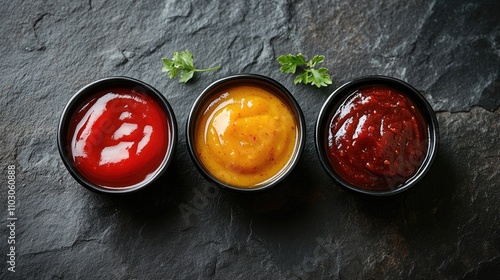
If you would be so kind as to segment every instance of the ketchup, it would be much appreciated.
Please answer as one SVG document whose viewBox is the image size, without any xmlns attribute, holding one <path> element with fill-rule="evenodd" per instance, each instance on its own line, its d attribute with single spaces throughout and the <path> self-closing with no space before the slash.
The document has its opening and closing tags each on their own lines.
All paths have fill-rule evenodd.
<svg viewBox="0 0 500 280">
<path fill-rule="evenodd" d="M 146 94 L 130 88 L 111 88 L 97 93 L 81 106 L 73 116 L 70 126 L 68 138 L 70 145 L 70 150 L 75 166 L 86 179 L 95 184 L 105 187 L 117 188 L 132 186 L 147 179 L 149 175 L 155 172 L 161 164 L 166 154 L 168 142 L 169 129 L 165 112 L 162 108 L 153 98 Z"/>
<path fill-rule="evenodd" d="M 329 126 L 328 142 L 329 160 L 339 176 L 352 185 L 369 190 L 387 190 L 396 188 L 412 177 L 418 170 L 426 154 L 428 144 L 427 139 L 427 128 L 422 116 L 412 101 L 396 89 L 378 85 L 361 88 L 355 91 L 342 103 L 333 116 Z"/>
</svg>

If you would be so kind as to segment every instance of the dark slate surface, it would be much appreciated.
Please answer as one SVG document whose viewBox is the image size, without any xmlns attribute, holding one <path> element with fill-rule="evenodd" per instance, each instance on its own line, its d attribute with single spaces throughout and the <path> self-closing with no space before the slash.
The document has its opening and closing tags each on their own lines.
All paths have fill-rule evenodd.
<svg viewBox="0 0 500 280">
<path fill-rule="evenodd" d="M 499 279 L 500 269 L 500 39 L 499 1 L 239 1 L 5 1 L 0 10 L 0 107 L 2 187 L 0 191 L 0 234 L 0 279 L 288 279 L 292 278 L 381 279 L 456 279 Z M 425 180 L 401 197 L 385 200 L 364 199 L 343 191 L 330 180 L 320 166 L 313 146 L 313 128 L 319 109 L 330 93 L 344 82 L 366 74 L 385 74 L 408 81 L 424 93 L 438 114 L 441 142 L 438 158 Z M 79 88 L 96 79 L 116 74 L 139 78 L 159 89 L 173 106 L 181 131 L 174 163 L 158 185 L 133 197 L 118 199 L 99 196 L 79 186 L 64 168 L 56 149 L 56 129 L 59 117 L 67 101 Z M 188 155 L 183 131 L 188 111 L 198 94 L 214 80 L 232 74 L 246 72 L 263 74 L 276 79 L 290 89 L 302 107 L 307 120 L 307 140 L 305 152 L 293 174 L 278 187 L 260 194 L 237 194 L 224 191 L 205 181 L 195 168 Z M 281 74 L 276 59 L 281 53 L 326 54 L 325 65 L 332 71 L 335 84 L 325 89 L 293 84 L 293 77 Z M 161 72 L 161 58 L 185 48 L 193 52 L 198 67 L 222 65 L 221 71 L 199 75 L 186 85 L 170 80 Z M 16 273 L 7 271 L 7 165 L 16 165 Z"/>
</svg>

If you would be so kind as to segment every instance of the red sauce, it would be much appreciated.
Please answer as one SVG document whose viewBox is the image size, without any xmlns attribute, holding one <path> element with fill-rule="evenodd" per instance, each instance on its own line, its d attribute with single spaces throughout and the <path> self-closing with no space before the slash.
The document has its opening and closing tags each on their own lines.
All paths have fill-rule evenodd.
<svg viewBox="0 0 500 280">
<path fill-rule="evenodd" d="M 356 90 L 343 102 L 334 115 L 330 123 L 328 140 L 329 158 L 331 163 L 338 174 L 347 182 L 362 189 L 373 190 L 387 190 L 396 188 L 413 176 L 417 171 L 426 155 L 427 147 L 427 130 L 423 117 L 414 104 L 402 93 L 394 89 L 383 86 L 371 86 Z"/>
<path fill-rule="evenodd" d="M 139 92 L 129 88 L 114 88 L 109 90 L 101 91 L 89 99 L 73 116 L 69 131 L 70 151 L 76 167 L 85 178 L 95 184 L 105 187 L 117 188 L 131 186 L 146 180 L 148 176 L 156 171 L 164 159 L 167 150 L 169 129 L 165 112 L 159 104 L 151 97 L 144 93 Z"/>
</svg>

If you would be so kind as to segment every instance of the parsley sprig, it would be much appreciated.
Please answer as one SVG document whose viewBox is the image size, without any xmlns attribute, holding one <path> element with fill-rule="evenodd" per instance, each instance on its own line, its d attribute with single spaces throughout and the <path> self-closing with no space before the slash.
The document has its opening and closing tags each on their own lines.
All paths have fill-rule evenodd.
<svg viewBox="0 0 500 280">
<path fill-rule="evenodd" d="M 162 72 L 167 72 L 169 78 L 174 79 L 180 74 L 179 82 L 185 83 L 193 77 L 195 72 L 203 72 L 214 71 L 220 69 L 220 66 L 213 67 L 204 69 L 196 69 L 194 65 L 194 61 L 192 53 L 187 50 L 182 52 L 174 51 L 172 59 L 162 58 L 163 63 Z"/>
<path fill-rule="evenodd" d="M 310 84 L 314 85 L 319 88 L 328 86 L 333 83 L 327 68 L 322 67 L 315 70 L 316 65 L 323 62 L 326 56 L 319 55 L 315 55 L 311 60 L 307 61 L 301 53 L 296 55 L 289 54 L 287 55 L 282 55 L 277 58 L 278 62 L 282 65 L 280 68 L 281 72 L 294 74 L 298 67 L 303 67 L 304 72 L 294 78 L 294 84 L 301 83 L 306 84 Z"/>
</svg>

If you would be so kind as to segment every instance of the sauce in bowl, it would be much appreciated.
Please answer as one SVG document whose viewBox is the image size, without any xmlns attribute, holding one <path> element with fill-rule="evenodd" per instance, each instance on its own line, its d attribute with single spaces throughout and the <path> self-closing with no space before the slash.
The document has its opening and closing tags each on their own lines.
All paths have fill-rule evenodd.
<svg viewBox="0 0 500 280">
<path fill-rule="evenodd" d="M 257 188 L 271 181 L 282 173 L 293 159 L 298 149 L 300 129 L 296 115 L 285 101 L 264 87 L 250 84 L 233 84 L 218 89 L 210 98 L 203 107 L 196 123 L 194 134 L 194 153 L 204 168 L 218 180 L 228 185 L 238 188 L 248 189 Z"/>
<path fill-rule="evenodd" d="M 97 92 L 87 99 L 72 115 L 68 130 L 67 141 L 69 148 L 70 157 L 76 170 L 87 180 L 94 184 L 107 188 L 124 188 L 138 184 L 148 179 L 160 167 L 166 155 L 169 144 L 169 129 L 168 117 L 159 103 L 146 93 L 136 90 L 132 87 L 111 87 Z"/>
<path fill-rule="evenodd" d="M 427 126 L 421 113 L 415 104 L 401 92 L 391 87 L 380 85 L 360 87 L 351 94 L 340 104 L 330 121 L 327 141 L 328 149 L 328 159 L 338 175 L 347 182 L 359 188 L 369 190 L 388 190 L 397 188 L 417 173 L 418 170 L 427 154 L 428 146 Z"/>
</svg>

